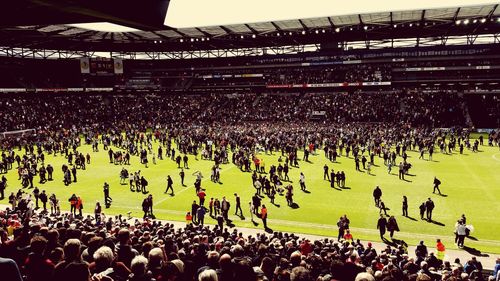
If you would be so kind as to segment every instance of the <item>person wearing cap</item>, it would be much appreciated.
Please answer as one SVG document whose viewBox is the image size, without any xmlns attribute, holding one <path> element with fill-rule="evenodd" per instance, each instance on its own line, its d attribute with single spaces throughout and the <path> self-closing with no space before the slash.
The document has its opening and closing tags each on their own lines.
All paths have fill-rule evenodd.
<svg viewBox="0 0 500 281">
<path fill-rule="evenodd" d="M 364 256 L 368 255 L 373 248 L 372 249 L 372 244 L 373 243 L 369 242 L 368 241 L 367 246 L 364 250 L 363 253 Z"/>
</svg>

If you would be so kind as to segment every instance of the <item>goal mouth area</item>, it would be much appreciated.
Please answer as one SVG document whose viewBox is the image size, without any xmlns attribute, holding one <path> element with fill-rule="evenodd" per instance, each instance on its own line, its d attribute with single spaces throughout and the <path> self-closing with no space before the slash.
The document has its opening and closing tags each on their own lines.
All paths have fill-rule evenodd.
<svg viewBox="0 0 500 281">
<path fill-rule="evenodd" d="M 34 135 L 36 134 L 36 130 L 34 129 L 26 129 L 22 130 L 7 131 L 0 133 L 0 139 L 11 138 L 23 137 L 28 136 Z"/>
</svg>

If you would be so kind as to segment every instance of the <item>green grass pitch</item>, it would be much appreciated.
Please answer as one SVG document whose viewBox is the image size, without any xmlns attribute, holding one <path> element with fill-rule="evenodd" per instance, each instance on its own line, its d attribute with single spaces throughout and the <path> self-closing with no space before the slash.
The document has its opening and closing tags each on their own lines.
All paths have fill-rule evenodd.
<svg viewBox="0 0 500 281">
<path fill-rule="evenodd" d="M 353 158 L 339 157 L 336 163 L 332 163 L 325 158 L 322 151 L 310 156 L 310 163 L 299 161 L 300 168 L 292 168 L 290 174 L 294 187 L 294 200 L 300 207 L 296 209 L 288 208 L 284 196 L 276 196 L 276 202 L 280 207 L 271 205 L 267 196 L 263 201 L 269 212 L 269 227 L 276 231 L 284 231 L 322 235 L 337 236 L 336 222 L 341 215 L 346 214 L 351 221 L 351 231 L 355 238 L 372 241 L 380 241 L 376 227 L 379 211 L 374 205 L 372 193 L 375 186 L 379 185 L 383 192 L 382 199 L 390 209 L 387 214 L 396 215 L 401 231 L 395 234 L 395 238 L 402 239 L 411 245 L 423 240 L 433 246 L 436 238 L 441 238 L 448 248 L 457 248 L 453 243 L 454 222 L 464 213 L 475 229 L 471 235 L 478 241 L 467 239 L 465 245 L 484 252 L 500 253 L 500 191 L 500 152 L 498 147 L 480 146 L 480 153 L 474 153 L 466 149 L 463 155 L 456 153 L 449 155 L 440 154 L 437 148 L 433 161 L 418 160 L 418 152 L 410 151 L 408 161 L 414 165 L 408 178 L 411 182 L 398 180 L 397 168 L 389 175 L 382 159 L 375 156 L 375 163 L 379 167 L 373 167 L 372 172 L 375 176 L 355 171 Z M 251 173 L 244 173 L 231 163 L 222 165 L 221 176 L 222 185 L 210 181 L 210 172 L 213 162 L 205 160 L 197 161 L 189 154 L 189 170 L 186 170 L 186 187 L 182 187 L 175 162 L 169 159 L 159 160 L 154 166 L 149 155 L 149 169 L 139 163 L 138 157 L 132 157 L 130 166 L 125 167 L 130 171 L 140 170 L 149 183 L 148 190 L 154 197 L 154 211 L 157 218 L 171 220 L 184 220 L 185 213 L 190 209 L 192 201 L 197 199 L 193 185 L 195 177 L 192 173 L 199 170 L 205 175 L 201 186 L 206 189 L 207 201 L 212 197 L 221 199 L 225 195 L 232 203 L 230 214 L 236 226 L 262 228 L 262 223 L 255 227 L 249 219 L 248 203 L 255 190 L 251 184 Z M 132 212 L 132 216 L 142 216 L 141 203 L 146 194 L 130 192 L 128 185 L 119 185 L 119 174 L 122 166 L 109 163 L 107 151 L 102 150 L 102 144 L 99 152 L 93 153 L 90 145 L 82 145 L 78 151 L 91 154 L 92 161 L 85 171 L 78 170 L 78 182 L 65 187 L 62 181 L 61 165 L 68 162 L 64 157 L 47 155 L 45 163 L 54 165 L 54 181 L 36 185 L 42 190 L 46 190 L 48 194 L 55 193 L 60 200 L 63 212 L 69 210 L 68 199 L 73 192 L 82 197 L 84 204 L 84 212 L 92 213 L 96 200 L 103 202 L 103 183 L 108 182 L 113 203 L 110 209 L 103 210 L 108 215 Z M 323 167 L 325 163 L 332 169 L 345 171 L 348 189 L 338 190 L 330 188 L 328 182 L 323 180 Z M 432 218 L 444 225 L 435 224 L 420 220 L 418 206 L 429 197 L 433 198 L 436 207 Z M 8 182 L 6 196 L 22 186 L 17 177 L 17 172 L 14 168 L 7 174 Z M 234 216 L 234 192 L 241 196 L 245 219 Z M 432 194 L 432 182 L 435 175 L 442 181 L 441 190 L 447 197 Z M 164 194 L 167 174 L 174 179 L 175 197 Z M 408 196 L 410 219 L 401 216 L 402 195 Z M 258 156 L 265 159 L 266 169 L 277 162 L 279 154 Z M 300 171 L 305 174 L 308 193 L 301 192 L 298 183 Z M 205 222 L 216 223 L 209 218 Z M 0 203 L 8 204 L 6 198 Z"/>
</svg>

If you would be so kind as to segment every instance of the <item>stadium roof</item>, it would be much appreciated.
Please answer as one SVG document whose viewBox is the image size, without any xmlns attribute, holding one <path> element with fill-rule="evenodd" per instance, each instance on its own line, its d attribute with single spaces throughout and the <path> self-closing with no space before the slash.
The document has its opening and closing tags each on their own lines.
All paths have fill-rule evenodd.
<svg viewBox="0 0 500 281">
<path fill-rule="evenodd" d="M 67 24 L 52 24 L 5 27 L 0 27 L 0 45 L 17 48 L 107 51 L 120 52 L 201 50 L 308 44 L 330 44 L 336 42 L 353 41 L 386 40 L 402 38 L 421 38 L 447 36 L 458 36 L 488 34 L 496 34 L 500 32 L 500 9 L 497 4 L 427 9 L 343 15 L 252 23 L 179 28 L 167 27 L 149 30 L 134 30 L 126 32 L 111 32 L 91 30 Z"/>
<path fill-rule="evenodd" d="M 360 0 L 315 0 L 301 1 L 279 0 L 254 0 L 250 1 L 242 0 L 171 0 L 165 21 L 165 25 L 177 28 L 226 25 L 261 22 L 280 21 L 293 19 L 316 18 L 356 14 L 371 14 L 390 11 L 394 12 L 408 10 L 434 9 L 459 6 L 498 4 L 498 0 L 427 0 L 409 1 L 387 0 L 372 1 Z"/>
</svg>

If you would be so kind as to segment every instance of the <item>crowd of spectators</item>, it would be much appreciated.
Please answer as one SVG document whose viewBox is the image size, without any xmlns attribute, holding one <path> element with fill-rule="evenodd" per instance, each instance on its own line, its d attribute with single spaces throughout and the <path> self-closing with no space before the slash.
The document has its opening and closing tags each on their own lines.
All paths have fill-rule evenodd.
<svg viewBox="0 0 500 281">
<path fill-rule="evenodd" d="M 339 240 L 328 238 L 311 241 L 293 234 L 278 232 L 271 234 L 246 235 L 234 229 L 189 224 L 182 228 L 175 228 L 173 224 L 148 219 L 142 220 L 118 216 L 96 221 L 92 216 L 76 218 L 69 214 L 52 215 L 34 212 L 28 208 L 24 211 L 8 209 L 0 213 L 0 257 L 0 265 L 3 277 L 10 281 L 28 281 L 71 280 L 75 281 L 104 280 L 152 281 L 157 280 L 196 281 L 259 281 L 266 280 L 285 281 L 382 280 L 386 281 L 417 280 L 483 280 L 481 263 L 474 258 L 463 262 L 456 258 L 454 262 L 438 260 L 432 249 L 421 243 L 415 253 L 409 253 L 404 244 L 389 246 L 382 250 L 377 250 L 368 242 Z M 499 259 L 494 273 L 498 281 Z"/>
<path fill-rule="evenodd" d="M 210 101 L 210 96 L 186 95 L 159 96 L 139 95 L 128 96 L 124 95 L 66 95 L 20 96 L 12 98 L 0 98 L 0 131 L 40 128 L 53 129 L 91 126 L 96 124 L 122 128 L 126 128 L 129 124 L 135 124 L 143 128 L 152 127 L 156 124 L 169 123 L 191 123 L 208 105 Z"/>
<path fill-rule="evenodd" d="M 67 128 L 100 125 L 112 126 L 122 129 L 133 124 L 143 128 L 149 128 L 171 124 L 190 125 L 194 123 L 204 124 L 213 122 L 232 123 L 247 121 L 268 121 L 272 122 L 293 121 L 308 121 L 315 111 L 326 111 L 323 121 L 334 122 L 374 122 L 407 123 L 416 126 L 431 126 L 438 127 L 465 126 L 464 100 L 460 95 L 448 93 L 425 94 L 414 91 L 402 91 L 397 93 L 367 92 L 308 94 L 259 94 L 165 95 L 94 95 L 20 96 L 0 99 L 0 131 L 48 128 Z"/>
<path fill-rule="evenodd" d="M 266 83 L 271 84 L 290 84 L 323 83 L 366 82 L 372 82 L 391 81 L 392 77 L 391 72 L 392 70 L 391 65 L 385 64 L 359 64 L 355 65 L 339 65 L 328 67 L 288 68 L 274 69 L 270 69 L 268 75 L 266 75 Z"/>
</svg>

